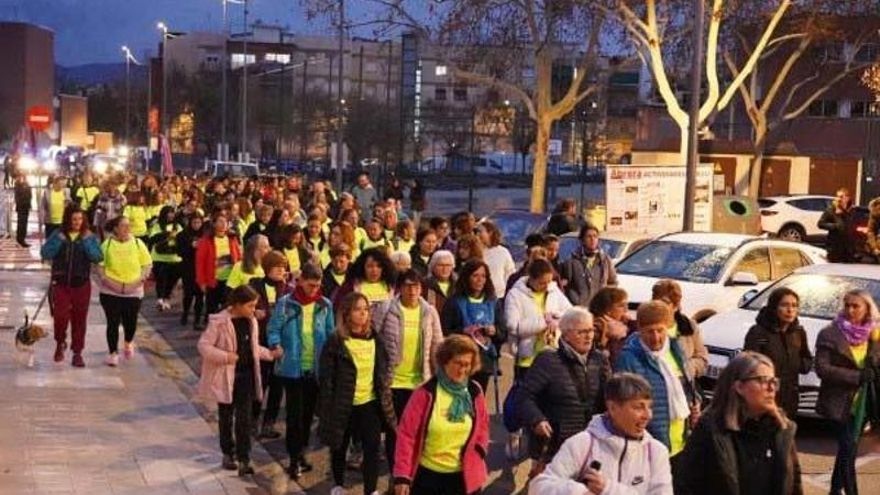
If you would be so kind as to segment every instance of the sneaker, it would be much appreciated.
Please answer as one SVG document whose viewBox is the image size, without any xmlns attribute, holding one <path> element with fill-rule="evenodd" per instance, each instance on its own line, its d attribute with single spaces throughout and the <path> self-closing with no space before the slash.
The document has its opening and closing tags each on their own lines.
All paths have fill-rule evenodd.
<svg viewBox="0 0 880 495">
<path fill-rule="evenodd" d="M 223 459 L 221 465 L 224 470 L 228 470 L 233 471 L 238 469 L 238 465 L 233 457 L 234 456 L 224 454 Z"/>
<path fill-rule="evenodd" d="M 239 465 L 238 469 L 238 473 L 239 477 L 250 476 L 255 474 L 255 472 L 249 461 L 243 460 Z"/>
<path fill-rule="evenodd" d="M 287 470 L 288 476 L 291 480 L 296 481 L 301 477 L 302 470 L 298 462 L 294 462 L 292 461 L 289 466 Z"/>
<path fill-rule="evenodd" d="M 65 358 L 66 342 L 56 342 L 56 349 L 54 355 L 54 362 L 58 363 L 63 362 Z"/>
<path fill-rule="evenodd" d="M 134 353 L 134 346 L 133 342 L 126 342 L 124 345 L 124 356 L 126 360 L 130 360 L 133 357 Z"/>
<path fill-rule="evenodd" d="M 343 486 L 335 486 L 330 490 L 330 495 L 346 495 L 346 492 Z"/>
<path fill-rule="evenodd" d="M 275 429 L 270 425 L 263 425 L 259 433 L 258 438 L 263 439 L 277 439 L 281 437 L 281 433 Z"/>
<path fill-rule="evenodd" d="M 118 366 L 119 362 L 119 358 L 117 353 L 110 353 L 107 358 L 105 362 L 107 366 L 114 367 Z"/>
<path fill-rule="evenodd" d="M 82 355 L 78 353 L 73 354 L 72 362 L 72 366 L 81 368 L 85 367 L 85 364 Z"/>
<path fill-rule="evenodd" d="M 518 460 L 520 453 L 520 446 L 521 436 L 518 432 L 509 434 L 507 442 L 505 446 L 505 453 L 508 460 L 512 462 Z"/>
<path fill-rule="evenodd" d="M 301 472 L 304 473 L 310 472 L 314 469 L 312 464 L 308 463 L 305 458 L 304 456 L 300 456 L 298 463 Z"/>
</svg>

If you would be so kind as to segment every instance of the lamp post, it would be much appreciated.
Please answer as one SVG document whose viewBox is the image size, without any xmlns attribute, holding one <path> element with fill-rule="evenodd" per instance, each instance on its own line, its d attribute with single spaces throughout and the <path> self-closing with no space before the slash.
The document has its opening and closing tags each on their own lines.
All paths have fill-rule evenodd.
<svg viewBox="0 0 880 495">
<path fill-rule="evenodd" d="M 161 124 L 162 132 L 167 140 L 169 139 L 168 132 L 168 115 L 167 98 L 168 94 L 167 85 L 167 79 L 168 66 L 167 62 L 168 50 L 169 29 L 165 23 L 161 21 L 157 23 L 157 27 L 162 33 L 162 37 L 163 41 L 162 46 L 162 87 Z"/>
<path fill-rule="evenodd" d="M 340 123 L 336 138 L 336 152 L 337 158 L 336 181 L 336 191 L 343 192 L 344 143 L 342 123 L 344 118 L 344 67 L 343 59 L 344 55 L 345 15 L 345 0 L 339 0 L 339 24 L 338 28 L 339 44 L 338 96 L 338 119 Z"/>
<path fill-rule="evenodd" d="M 123 45 L 121 48 L 125 55 L 126 67 L 126 95 L 125 118 L 125 141 L 126 145 L 130 144 L 130 109 L 131 99 L 130 76 L 130 65 L 133 60 L 136 64 L 138 62 L 133 56 L 130 50 L 127 46 Z"/>
</svg>

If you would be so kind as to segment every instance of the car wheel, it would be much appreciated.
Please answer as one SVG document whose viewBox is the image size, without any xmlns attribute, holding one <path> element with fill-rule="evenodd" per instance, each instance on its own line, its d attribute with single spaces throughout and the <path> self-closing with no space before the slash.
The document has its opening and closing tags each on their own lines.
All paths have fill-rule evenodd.
<svg viewBox="0 0 880 495">
<path fill-rule="evenodd" d="M 805 232 L 803 228 L 798 225 L 787 225 L 779 230 L 778 236 L 780 239 L 785 240 L 796 242 L 803 242 L 805 238 Z"/>
</svg>

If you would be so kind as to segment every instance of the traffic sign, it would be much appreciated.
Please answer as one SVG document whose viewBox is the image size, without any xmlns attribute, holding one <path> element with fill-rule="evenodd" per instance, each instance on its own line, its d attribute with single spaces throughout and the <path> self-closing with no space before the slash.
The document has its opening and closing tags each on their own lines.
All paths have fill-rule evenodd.
<svg viewBox="0 0 880 495">
<path fill-rule="evenodd" d="M 46 131 L 51 126 L 52 120 L 51 111 L 47 106 L 36 105 L 28 108 L 26 115 L 26 123 L 28 127 L 36 131 Z"/>
</svg>

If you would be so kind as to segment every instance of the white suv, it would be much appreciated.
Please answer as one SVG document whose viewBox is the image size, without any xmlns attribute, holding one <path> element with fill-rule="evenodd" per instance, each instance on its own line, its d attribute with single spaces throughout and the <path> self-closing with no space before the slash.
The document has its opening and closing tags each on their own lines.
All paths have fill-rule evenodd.
<svg viewBox="0 0 880 495">
<path fill-rule="evenodd" d="M 678 280 L 683 292 L 682 310 L 700 323 L 717 313 L 735 308 L 745 292 L 751 289 L 761 289 L 803 266 L 827 263 L 825 250 L 805 244 L 747 235 L 718 233 L 677 233 L 659 237 L 647 243 L 616 264 L 619 286 L 628 292 L 631 310 L 651 299 L 653 286 L 660 279 Z"/>
<path fill-rule="evenodd" d="M 834 198 L 830 196 L 816 195 L 795 195 L 791 196 L 777 196 L 758 199 L 761 216 L 762 231 L 777 235 L 780 239 L 800 242 L 807 240 L 823 240 L 827 232 L 818 228 L 817 223 L 822 214 L 830 205 Z"/>
</svg>

